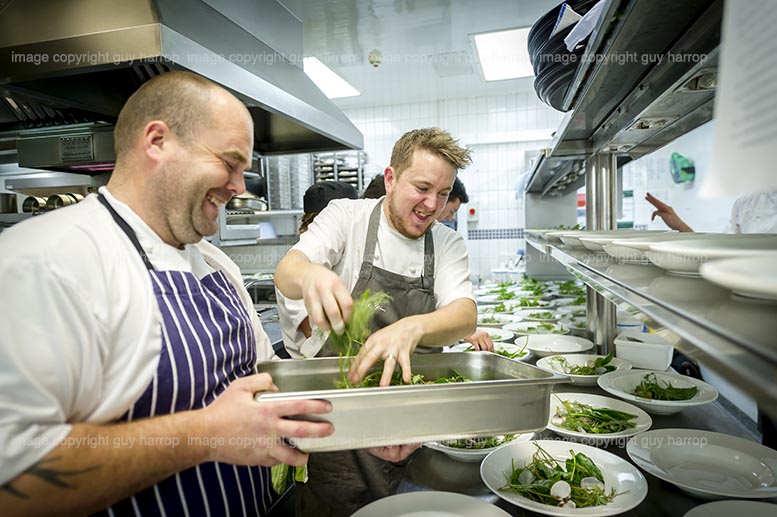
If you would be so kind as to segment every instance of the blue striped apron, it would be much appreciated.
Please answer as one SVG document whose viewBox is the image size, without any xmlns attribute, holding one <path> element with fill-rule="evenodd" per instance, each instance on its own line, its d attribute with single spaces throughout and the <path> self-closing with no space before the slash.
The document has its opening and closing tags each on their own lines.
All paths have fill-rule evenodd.
<svg viewBox="0 0 777 517">
<path fill-rule="evenodd" d="M 250 318 L 234 287 L 222 272 L 218 271 L 199 279 L 191 273 L 180 271 L 159 271 L 155 269 L 142 249 L 134 232 L 100 193 L 98 198 L 136 248 L 148 271 L 162 319 L 162 343 L 158 367 L 147 389 L 119 421 L 129 421 L 201 408 L 208 405 L 236 379 L 253 373 L 256 360 L 255 340 Z M 247 467 L 209 462 L 180 472 L 106 509 L 103 515 L 194 516 L 265 515 L 275 496 L 270 485 L 270 469 L 265 467 Z M 155 437 L 137 437 L 140 443 Z"/>
</svg>

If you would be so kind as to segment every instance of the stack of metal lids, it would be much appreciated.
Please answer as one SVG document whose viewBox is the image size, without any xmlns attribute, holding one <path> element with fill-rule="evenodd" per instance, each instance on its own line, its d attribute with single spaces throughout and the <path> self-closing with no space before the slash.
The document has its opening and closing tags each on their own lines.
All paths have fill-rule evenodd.
<svg viewBox="0 0 777 517">
<path fill-rule="evenodd" d="M 567 50 L 564 39 L 575 25 L 566 27 L 551 36 L 562 8 L 563 2 L 541 17 L 532 27 L 528 36 L 528 50 L 535 74 L 534 88 L 537 94 L 542 101 L 557 110 L 563 111 L 563 101 L 585 50 L 585 44 L 578 45 L 572 52 Z M 570 0 L 565 4 L 579 14 L 583 15 L 591 9 L 599 0 Z"/>
</svg>

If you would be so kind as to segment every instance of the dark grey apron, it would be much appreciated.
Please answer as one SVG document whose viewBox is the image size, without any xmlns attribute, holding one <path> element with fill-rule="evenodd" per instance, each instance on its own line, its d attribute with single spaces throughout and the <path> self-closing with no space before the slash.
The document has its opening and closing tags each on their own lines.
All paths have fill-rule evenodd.
<svg viewBox="0 0 777 517">
<path fill-rule="evenodd" d="M 372 501 L 395 494 L 408 460 L 396 463 L 388 462 L 375 457 L 363 450 L 310 454 L 308 464 L 309 482 L 297 485 L 297 517 L 347 517 Z M 370 217 L 363 258 L 358 279 L 351 293 L 354 300 L 368 289 L 372 292 L 383 291 L 391 296 L 392 300 L 383 311 L 376 313 L 371 326 L 373 332 L 408 316 L 433 312 L 437 308 L 434 293 L 434 247 L 431 229 L 425 233 L 423 275 L 419 277 L 406 277 L 377 267 L 373 264 L 383 200 L 375 206 Z M 318 356 L 336 356 L 328 340 Z M 417 347 L 416 352 L 442 352 L 442 347 Z"/>
</svg>

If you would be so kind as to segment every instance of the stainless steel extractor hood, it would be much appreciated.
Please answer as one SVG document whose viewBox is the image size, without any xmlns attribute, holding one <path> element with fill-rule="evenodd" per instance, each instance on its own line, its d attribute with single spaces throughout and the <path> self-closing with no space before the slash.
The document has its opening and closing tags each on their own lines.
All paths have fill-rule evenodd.
<svg viewBox="0 0 777 517">
<path fill-rule="evenodd" d="M 124 101 L 147 79 L 170 70 L 190 70 L 226 87 L 245 103 L 255 120 L 255 150 L 264 155 L 364 147 L 362 134 L 301 70 L 302 42 L 301 22 L 275 0 L 9 0 L 0 3 L 0 155 L 14 153 L 17 138 L 37 137 L 53 126 L 61 136 L 63 127 L 74 126 L 76 132 L 91 132 L 90 125 L 101 131 L 113 123 Z M 32 167 L 46 167 L 44 163 L 26 163 Z M 85 154 L 82 163 L 90 164 Z M 34 156 L 34 162 L 46 161 Z"/>
</svg>

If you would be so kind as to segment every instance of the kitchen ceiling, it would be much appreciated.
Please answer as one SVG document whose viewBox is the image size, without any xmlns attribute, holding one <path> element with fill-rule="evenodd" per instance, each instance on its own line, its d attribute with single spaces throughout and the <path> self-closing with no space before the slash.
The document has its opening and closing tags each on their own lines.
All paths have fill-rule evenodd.
<svg viewBox="0 0 777 517">
<path fill-rule="evenodd" d="M 531 26 L 536 20 L 561 1 L 555 0 L 281 0 L 288 9 L 303 21 L 305 57 L 316 56 L 361 92 L 360 96 L 333 100 L 342 109 L 398 104 L 450 98 L 473 97 L 533 91 L 533 77 L 492 82 L 484 82 L 472 39 L 473 34 Z M 383 58 L 378 68 L 368 62 L 376 49 Z"/>
</svg>

